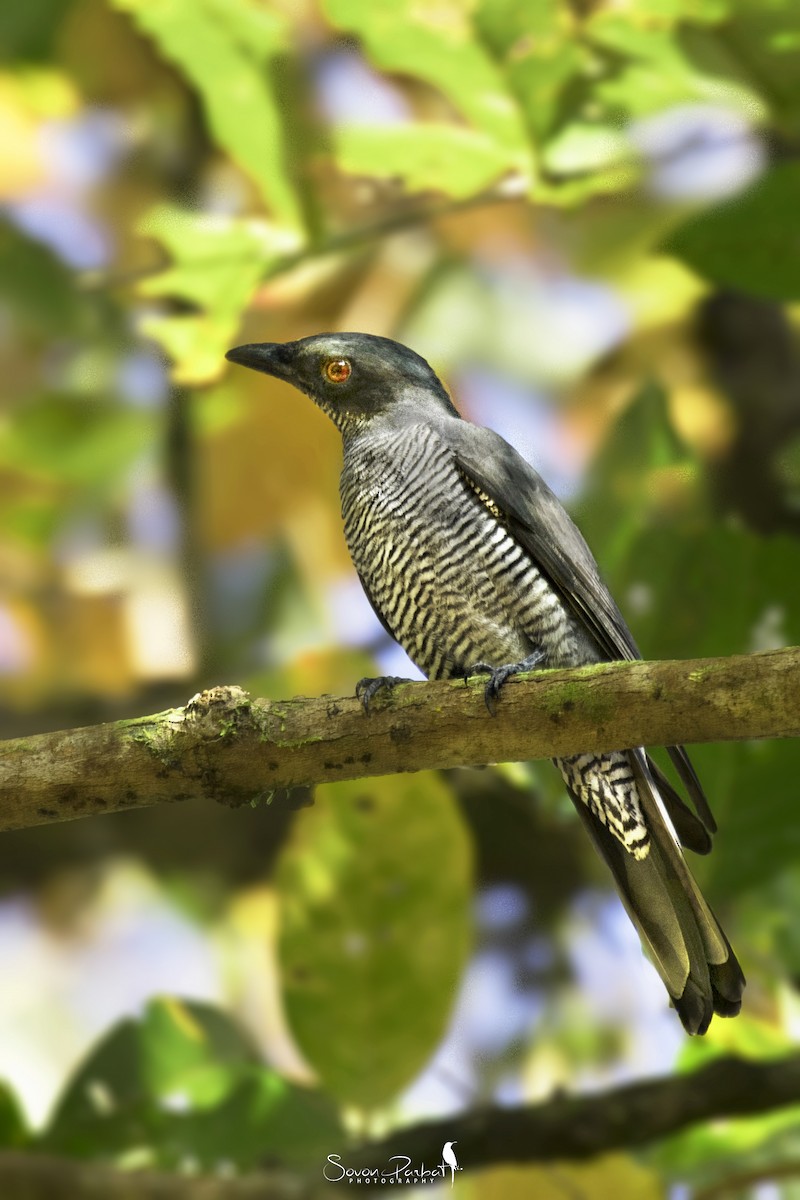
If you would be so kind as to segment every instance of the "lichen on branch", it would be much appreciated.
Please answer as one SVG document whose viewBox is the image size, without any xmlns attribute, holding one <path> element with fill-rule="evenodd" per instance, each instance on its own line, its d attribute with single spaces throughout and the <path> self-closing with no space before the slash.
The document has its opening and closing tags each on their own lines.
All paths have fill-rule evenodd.
<svg viewBox="0 0 800 1200">
<path fill-rule="evenodd" d="M 740 656 L 686 661 L 608 663 L 574 669 L 537 672 L 511 680 L 503 689 L 494 718 L 488 714 L 483 698 L 484 676 L 461 682 L 409 683 L 378 694 L 367 713 L 355 697 L 296 698 L 280 701 L 251 698 L 238 687 L 211 688 L 180 707 L 158 714 L 81 729 L 43 734 L 0 743 L 0 830 L 203 796 L 233 807 L 263 801 L 303 786 L 400 772 L 525 760 L 639 746 L 800 736 L 800 647 Z"/>
</svg>

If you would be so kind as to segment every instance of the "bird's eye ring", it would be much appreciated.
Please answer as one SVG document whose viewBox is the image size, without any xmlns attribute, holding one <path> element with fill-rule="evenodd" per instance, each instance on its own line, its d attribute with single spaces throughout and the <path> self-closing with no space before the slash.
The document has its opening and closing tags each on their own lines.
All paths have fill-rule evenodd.
<svg viewBox="0 0 800 1200">
<path fill-rule="evenodd" d="M 323 368 L 323 373 L 325 377 L 329 382 L 337 384 L 346 382 L 349 378 L 352 372 L 352 368 L 350 363 L 347 359 L 341 358 L 327 360 Z"/>
</svg>

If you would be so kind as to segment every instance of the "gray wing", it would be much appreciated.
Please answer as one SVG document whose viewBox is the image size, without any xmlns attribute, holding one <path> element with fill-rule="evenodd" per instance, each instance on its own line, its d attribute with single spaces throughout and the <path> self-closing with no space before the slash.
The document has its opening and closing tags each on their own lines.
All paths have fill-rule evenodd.
<svg viewBox="0 0 800 1200">
<path fill-rule="evenodd" d="M 600 577 L 597 565 L 587 543 L 557 498 L 537 472 L 503 439 L 492 431 L 462 422 L 454 423 L 447 431 L 447 438 L 455 453 L 457 463 L 462 472 L 494 501 L 507 518 L 510 531 L 528 551 L 593 636 L 604 656 L 609 661 L 641 659 L 639 650 L 614 600 Z"/>
<path fill-rule="evenodd" d="M 631 750 L 629 755 L 651 841 L 648 856 L 638 859 L 577 799 L 576 808 L 600 854 L 611 871 L 621 897 L 667 987 L 686 1030 L 691 1033 L 704 1033 L 714 1012 L 731 1017 L 739 1011 L 745 979 L 725 935 L 693 879 L 660 809 L 659 794 L 683 844 L 703 852 L 711 846 L 707 830 L 715 827 L 699 782 L 682 748 L 669 750 L 702 820 L 698 820 L 643 751 Z M 467 483 L 485 495 L 500 510 L 510 532 L 533 558 L 594 638 L 603 656 L 612 661 L 640 657 L 635 643 L 598 570 L 588 546 L 552 492 L 529 465 L 495 433 L 464 423 L 451 422 L 444 432 Z"/>
<path fill-rule="evenodd" d="M 459 469 L 472 484 L 491 498 L 505 517 L 510 532 L 528 552 L 594 638 L 604 658 L 609 661 L 635 660 L 642 657 L 621 613 L 603 580 L 587 543 L 553 492 L 536 472 L 506 441 L 493 431 L 453 419 L 441 433 L 453 449 Z M 716 832 L 716 824 L 697 776 L 683 747 L 668 747 L 668 752 L 707 832 Z M 676 826 L 687 825 L 685 804 L 653 763 L 655 776 L 666 785 L 664 798 Z M 699 837 L 684 842 L 702 854 L 710 848 L 710 840 Z"/>
</svg>

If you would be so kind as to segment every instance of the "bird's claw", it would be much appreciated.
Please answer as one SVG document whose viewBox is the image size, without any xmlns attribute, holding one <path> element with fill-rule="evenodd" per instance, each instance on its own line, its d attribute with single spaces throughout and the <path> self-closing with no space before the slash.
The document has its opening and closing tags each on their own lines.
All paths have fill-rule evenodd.
<svg viewBox="0 0 800 1200">
<path fill-rule="evenodd" d="M 503 664 L 497 667 L 487 663 L 479 662 L 473 665 L 467 675 L 488 673 L 490 677 L 484 689 L 484 698 L 487 709 L 493 718 L 497 715 L 496 702 L 501 690 L 510 677 L 533 669 L 542 663 L 545 656 L 543 651 L 536 651 L 525 659 L 515 663 Z"/>
<path fill-rule="evenodd" d="M 409 681 L 401 677 L 389 676 L 383 676 L 374 678 L 366 677 L 359 680 L 355 687 L 355 696 L 361 703 L 365 713 L 369 714 L 371 702 L 378 692 L 385 689 L 390 691 L 397 685 Z"/>
</svg>

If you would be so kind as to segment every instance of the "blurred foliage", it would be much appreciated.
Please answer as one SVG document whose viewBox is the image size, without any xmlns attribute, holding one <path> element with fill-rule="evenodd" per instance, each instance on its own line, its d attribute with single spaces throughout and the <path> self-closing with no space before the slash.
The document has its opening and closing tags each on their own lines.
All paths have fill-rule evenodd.
<svg viewBox="0 0 800 1200">
<path fill-rule="evenodd" d="M 293 239 L 263 221 L 238 220 L 222 216 L 195 216 L 176 206 L 163 206 L 150 211 L 140 224 L 141 232 L 160 241 L 174 259 L 171 268 L 144 281 L 140 288 L 144 295 L 173 297 L 202 312 L 170 316 L 152 315 L 143 322 L 142 332 L 159 340 L 176 363 L 175 381 L 189 384 L 202 383 L 219 375 L 219 364 L 235 336 L 241 316 L 264 273 L 268 255 L 279 260 L 281 251 L 293 246 Z"/>
<path fill-rule="evenodd" d="M 736 524 L 722 524 L 711 509 L 699 459 L 679 440 L 670 421 L 666 395 L 651 384 L 634 400 L 614 427 L 612 437 L 594 463 L 586 496 L 576 515 L 591 545 L 605 545 L 604 566 L 614 594 L 633 599 L 632 625 L 639 643 L 661 658 L 684 658 L 687 645 L 699 656 L 714 656 L 800 642 L 800 614 L 795 597 L 800 575 L 800 541 L 781 534 L 763 538 Z M 748 887 L 768 882 L 777 872 L 796 863 L 800 854 L 800 829 L 793 817 L 800 760 L 800 744 L 774 741 L 699 747 L 693 752 L 725 835 L 698 873 L 711 881 L 717 895 L 735 897 Z M 636 466 L 643 449 L 650 469 L 644 475 Z M 753 795 L 764 797 L 756 806 Z"/>
<path fill-rule="evenodd" d="M 269 82 L 270 63 L 285 49 L 287 20 L 280 12 L 242 0 L 182 0 L 154 4 L 148 0 L 114 0 L 115 6 L 132 16 L 135 22 L 198 91 L 204 105 L 211 134 L 251 177 L 277 220 L 293 228 L 300 222 L 297 202 L 283 170 L 281 149 L 283 134 L 277 102 Z"/>
<path fill-rule="evenodd" d="M 75 1074 L 60 1099 L 46 1128 L 27 1144 L 36 1149 L 78 1157 L 101 1158 L 129 1166 L 154 1166 L 216 1170 L 223 1164 L 245 1171 L 272 1157 L 285 1161 L 303 1162 L 312 1154 L 324 1154 L 342 1135 L 334 1104 L 310 1088 L 298 1087 L 262 1065 L 255 1047 L 227 1017 L 206 1005 L 170 999 L 152 1000 L 140 1021 L 125 1020 L 110 1031 Z M 19 1132 L 10 1119 L 3 1123 L 3 1146 L 19 1144 Z"/>
<path fill-rule="evenodd" d="M 756 1118 L 719 1120 L 675 1135 L 646 1155 L 650 1164 L 661 1168 L 668 1177 L 680 1181 L 690 1176 L 698 1186 L 710 1185 L 717 1178 L 749 1169 L 761 1167 L 770 1165 L 796 1153 L 800 1123 L 800 1107 L 795 1105 Z M 690 1072 L 724 1054 L 735 1054 L 743 1058 L 764 1061 L 779 1058 L 795 1049 L 793 1039 L 774 1025 L 745 1014 L 740 1021 L 718 1024 L 708 1038 L 687 1044 L 679 1057 L 677 1070 Z"/>
<path fill-rule="evenodd" d="M 466 965 L 470 943 L 470 845 L 452 796 L 435 775 L 421 774 L 411 779 L 401 776 L 319 788 L 318 803 L 299 818 L 275 875 L 283 914 L 279 952 L 287 1014 L 300 1047 L 326 1087 L 345 1104 L 368 1111 L 388 1103 L 417 1076 L 445 1032 L 454 993 Z M 320 1008 L 326 1012 L 325 1023 L 319 1021 Z"/>
<path fill-rule="evenodd" d="M 743 196 L 732 199 L 725 205 L 700 215 L 681 226 L 666 242 L 666 248 L 680 257 L 693 268 L 717 284 L 776 300 L 797 301 L 800 297 L 800 247 L 797 234 L 796 216 L 800 202 L 800 163 L 785 163 L 775 167 Z"/>
<path fill-rule="evenodd" d="M 347 691 L 388 649 L 350 573 L 337 512 L 338 435 L 318 413 L 276 381 L 225 370 L 224 351 L 236 341 L 289 339 L 328 328 L 359 328 L 409 341 L 446 376 L 465 414 L 500 428 L 565 492 L 647 657 L 733 653 L 800 641 L 798 198 L 800 14 L 794 0 L 534 0 L 318 0 L 35 0 L 0 6 L 0 318 L 4 395 L 0 434 L 0 686 L 9 734 L 177 704 L 201 686 L 233 680 L 269 695 Z M 434 1107 L 546 1095 L 553 1087 L 663 1068 L 660 1027 L 629 1028 L 617 997 L 640 986 L 613 957 L 611 999 L 574 998 L 575 909 L 589 886 L 607 886 L 542 767 L 526 773 L 429 775 L 328 788 L 291 823 L 269 811 L 214 816 L 199 806 L 90 821 L 5 838 L 0 849 L 9 948 L 21 905 L 33 904 L 28 937 L 53 967 L 45 986 L 10 950 L 0 1044 L 0 1142 L 137 1165 L 249 1168 L 264 1159 L 316 1166 L 343 1143 L 342 1120 L 379 1129 Z M 797 746 L 778 743 L 701 747 L 694 755 L 721 825 L 714 854 L 696 866 L 740 953 L 750 982 L 747 1014 L 681 1054 L 679 1070 L 723 1049 L 766 1058 L 790 1046 L 798 1023 L 800 844 L 796 814 Z M 131 950 L 126 924 L 94 872 L 123 851 L 152 863 L 174 919 L 198 921 L 218 961 L 215 989 L 255 1032 L 257 1047 L 220 1008 L 194 1000 L 160 999 L 111 1028 L 74 1070 L 78 1051 L 136 1003 L 101 1000 L 113 982 L 92 958 L 73 994 L 62 980 L 59 953 L 80 964 L 88 943 Z M 687 1131 L 637 1163 L 622 1155 L 575 1167 L 496 1170 L 456 1181 L 465 1196 L 660 1195 L 668 1182 L 708 1187 L 727 1172 L 798 1157 L 797 1112 Z M 16 1095 L 37 1096 L 37 1069 L 19 1070 L 20 1044 L 32 1063 L 53 1030 L 29 1029 L 34 988 L 55 989 L 80 1030 L 58 1058 L 69 1078 L 43 1127 L 34 1131 Z M 174 928 L 163 914 L 133 996 L 164 989 L 192 993 L 180 952 L 165 976 Z M 515 896 L 516 918 L 480 918 L 488 884 Z M 430 1090 L 421 1101 L 404 1090 L 422 1076 Z"/>
<path fill-rule="evenodd" d="M 453 1193 L 460 1200 L 526 1200 L 533 1195 L 539 1200 L 563 1200 L 564 1196 L 591 1196 L 593 1200 L 616 1200 L 623 1195 L 628 1200 L 659 1200 L 663 1195 L 663 1189 L 657 1176 L 622 1155 L 606 1155 L 589 1164 L 556 1163 L 538 1168 L 504 1167 L 476 1173 L 472 1178 L 459 1179 Z"/>
</svg>

